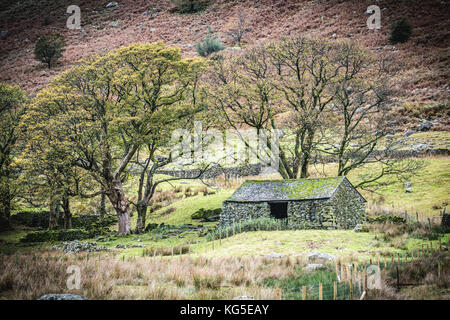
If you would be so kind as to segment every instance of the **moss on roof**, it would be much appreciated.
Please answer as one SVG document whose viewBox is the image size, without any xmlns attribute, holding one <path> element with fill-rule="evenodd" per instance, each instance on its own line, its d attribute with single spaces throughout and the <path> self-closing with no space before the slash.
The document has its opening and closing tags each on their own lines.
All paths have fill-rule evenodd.
<svg viewBox="0 0 450 320">
<path fill-rule="evenodd" d="M 245 202 L 250 201 L 266 201 L 289 200 L 306 200 L 330 198 L 338 186 L 346 177 L 333 177 L 331 178 L 305 179 L 285 180 L 248 180 L 243 183 L 228 200 L 229 201 Z"/>
</svg>

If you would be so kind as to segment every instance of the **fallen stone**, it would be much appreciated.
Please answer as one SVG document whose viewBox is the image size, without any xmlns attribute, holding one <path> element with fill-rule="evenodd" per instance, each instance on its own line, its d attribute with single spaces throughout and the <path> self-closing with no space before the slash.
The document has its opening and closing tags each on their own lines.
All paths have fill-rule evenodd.
<svg viewBox="0 0 450 320">
<path fill-rule="evenodd" d="M 238 296 L 236 297 L 235 297 L 231 300 L 256 300 L 252 297 L 244 296 Z"/>
<path fill-rule="evenodd" d="M 417 130 L 420 131 L 428 131 L 433 127 L 433 123 L 429 122 L 425 122 L 423 123 L 422 123 L 417 126 Z"/>
<path fill-rule="evenodd" d="M 417 132 L 413 130 L 409 130 L 404 133 L 404 137 L 408 137 L 414 134 L 415 133 Z"/>
<path fill-rule="evenodd" d="M 117 7 L 118 5 L 118 3 L 116 2 L 110 2 L 104 7 L 108 8 Z"/>
<path fill-rule="evenodd" d="M 3 30 L 1 31 L 0 32 L 0 39 L 5 39 L 8 35 L 9 34 L 7 30 Z"/>
<path fill-rule="evenodd" d="M 103 246 L 98 246 L 97 243 L 93 242 L 81 242 L 77 240 L 73 240 L 75 241 L 70 241 L 64 242 L 59 246 L 53 246 L 52 249 L 58 249 L 62 250 L 66 253 L 76 253 L 84 251 L 90 252 L 99 251 L 108 251 L 109 249 Z"/>
<path fill-rule="evenodd" d="M 271 253 L 265 256 L 267 258 L 282 258 L 282 255 L 277 253 Z"/>
<path fill-rule="evenodd" d="M 311 252 L 308 256 L 308 260 L 311 261 L 318 261 L 316 260 L 323 261 L 331 261 L 335 259 L 335 256 L 326 253 L 318 252 Z"/>
<path fill-rule="evenodd" d="M 327 267 L 322 264 L 308 264 L 307 266 L 302 269 L 305 271 L 313 271 L 327 269 L 325 268 Z"/>
<path fill-rule="evenodd" d="M 37 299 L 38 300 L 90 300 L 85 297 L 79 295 L 73 294 L 46 294 Z"/>
</svg>

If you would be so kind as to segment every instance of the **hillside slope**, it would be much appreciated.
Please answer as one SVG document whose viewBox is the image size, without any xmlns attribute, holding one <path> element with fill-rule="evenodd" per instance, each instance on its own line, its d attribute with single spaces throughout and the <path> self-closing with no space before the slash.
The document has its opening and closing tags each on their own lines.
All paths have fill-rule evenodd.
<svg viewBox="0 0 450 320">
<path fill-rule="evenodd" d="M 169 0 L 121 0 L 116 7 L 106 8 L 107 1 L 81 0 L 77 2 L 81 9 L 82 30 L 70 30 L 66 28 L 67 8 L 73 1 L 63 0 L 18 1 L 10 0 L 0 4 L 0 30 L 5 31 L 0 42 L 0 80 L 18 84 L 32 94 L 43 88 L 51 78 L 71 66 L 79 59 L 91 53 L 103 52 L 136 42 L 150 42 L 162 40 L 171 45 L 179 46 L 187 57 L 195 54 L 195 42 L 206 34 L 209 25 L 219 33 L 227 46 L 234 46 L 226 31 L 239 11 L 245 11 L 248 17 L 246 24 L 250 30 L 244 35 L 244 43 L 250 44 L 267 39 L 277 39 L 285 35 L 307 34 L 331 38 L 351 38 L 381 54 L 395 54 L 402 69 L 397 79 L 404 81 L 403 102 L 426 104 L 449 101 L 450 87 L 448 83 L 450 50 L 448 33 L 450 21 L 449 1 L 431 0 L 381 0 L 375 2 L 382 9 L 381 30 L 369 30 L 365 24 L 368 16 L 365 12 L 368 6 L 374 4 L 374 0 L 353 1 L 331 0 L 327 1 L 269 0 L 212 0 L 204 11 L 193 14 L 178 14 Z M 33 58 L 34 43 L 39 36 L 49 32 L 59 32 L 67 37 L 67 50 L 57 66 L 49 70 Z M 391 22 L 405 16 L 413 25 L 414 33 L 410 42 L 393 46 L 387 41 Z"/>
</svg>

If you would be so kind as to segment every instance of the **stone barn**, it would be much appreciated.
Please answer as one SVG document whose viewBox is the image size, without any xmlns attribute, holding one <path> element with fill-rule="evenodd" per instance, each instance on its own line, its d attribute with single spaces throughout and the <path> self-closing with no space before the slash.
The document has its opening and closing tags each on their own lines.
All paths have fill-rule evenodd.
<svg viewBox="0 0 450 320">
<path fill-rule="evenodd" d="M 223 208 L 220 219 L 220 226 L 233 224 L 235 222 L 265 217 L 273 217 L 277 219 L 285 219 L 286 223 L 293 226 L 300 225 L 305 222 L 312 222 L 322 228 L 327 229 L 344 228 L 342 229 L 352 228 L 365 221 L 366 201 L 363 197 L 353 186 L 346 177 L 333 177 L 331 178 L 284 180 L 249 180 L 245 182 L 236 190 L 232 196 L 223 202 Z"/>
</svg>

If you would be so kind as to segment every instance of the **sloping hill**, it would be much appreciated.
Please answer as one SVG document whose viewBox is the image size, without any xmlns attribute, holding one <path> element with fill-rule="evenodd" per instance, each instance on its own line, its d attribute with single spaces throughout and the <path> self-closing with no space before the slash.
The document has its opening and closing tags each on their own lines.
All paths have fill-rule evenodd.
<svg viewBox="0 0 450 320">
<path fill-rule="evenodd" d="M 212 0 L 204 11 L 193 14 L 178 14 L 169 0 L 121 0 L 116 7 L 106 8 L 107 1 L 81 0 L 77 2 L 81 9 L 82 30 L 70 30 L 66 28 L 67 8 L 74 1 L 62 0 L 19 1 L 11 0 L 0 5 L 0 30 L 8 32 L 0 41 L 0 80 L 18 84 L 33 94 L 43 88 L 51 78 L 72 65 L 79 59 L 91 53 L 108 51 L 134 42 L 150 42 L 162 40 L 169 44 L 179 46 L 187 56 L 195 55 L 195 42 L 206 34 L 209 25 L 219 33 L 227 46 L 234 46 L 226 32 L 239 10 L 247 13 L 246 26 L 250 29 L 244 36 L 244 43 L 249 44 L 266 39 L 277 39 L 285 35 L 306 34 L 331 38 L 352 38 L 382 55 L 394 54 L 402 66 L 398 79 L 404 81 L 403 100 L 412 103 L 431 103 L 448 100 L 450 95 L 448 80 L 449 66 L 449 36 L 450 13 L 448 1 L 432 0 L 381 0 L 376 2 L 382 10 L 381 31 L 369 30 L 365 24 L 368 16 L 365 12 L 368 6 L 374 4 L 373 0 L 353 1 L 331 0 L 302 1 L 294 0 Z M 67 50 L 57 66 L 50 70 L 33 59 L 34 43 L 39 36 L 48 32 L 60 32 L 67 37 Z M 391 22 L 406 16 L 413 26 L 415 32 L 408 43 L 392 46 L 387 41 Z"/>
</svg>

